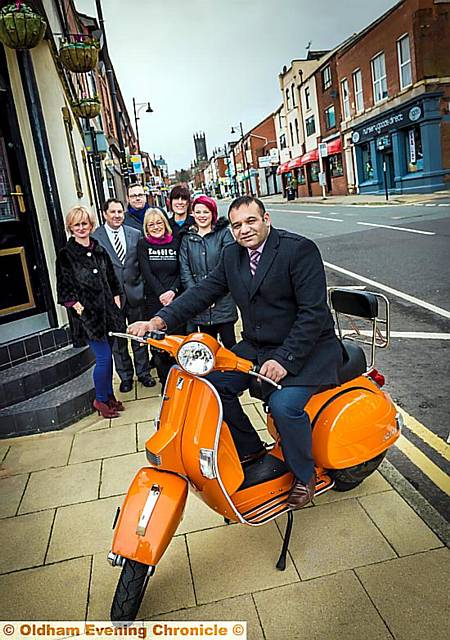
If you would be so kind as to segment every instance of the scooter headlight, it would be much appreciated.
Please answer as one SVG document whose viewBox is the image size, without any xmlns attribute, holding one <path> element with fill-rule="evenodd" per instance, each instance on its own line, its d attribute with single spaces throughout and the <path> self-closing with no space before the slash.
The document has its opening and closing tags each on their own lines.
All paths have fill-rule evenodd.
<svg viewBox="0 0 450 640">
<path fill-rule="evenodd" d="M 211 372 L 214 366 L 214 355 L 211 349 L 206 345 L 197 341 L 190 341 L 183 344 L 179 349 L 177 355 L 177 359 L 180 366 L 188 373 L 198 375 L 205 375 Z"/>
</svg>

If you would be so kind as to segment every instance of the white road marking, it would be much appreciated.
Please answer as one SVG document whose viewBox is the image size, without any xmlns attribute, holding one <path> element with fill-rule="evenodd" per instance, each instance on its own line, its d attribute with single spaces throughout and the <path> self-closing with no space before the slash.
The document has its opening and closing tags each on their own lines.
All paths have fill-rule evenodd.
<svg viewBox="0 0 450 640">
<path fill-rule="evenodd" d="M 339 222 L 343 222 L 343 219 L 331 218 L 315 215 L 307 215 L 307 218 L 324 220 L 327 221 Z"/>
<path fill-rule="evenodd" d="M 390 337 L 393 338 L 421 339 L 440 340 L 450 340 L 450 333 L 414 332 L 390 331 Z M 361 330 L 360 333 L 365 336 L 372 336 L 372 331 L 366 330 Z M 347 331 L 343 331 L 344 335 L 346 335 Z M 352 333 L 350 330 L 348 333 Z M 348 287 L 344 287 L 347 289 Z"/>
<path fill-rule="evenodd" d="M 333 270 L 371 285 L 379 289 L 415 304 L 445 318 L 450 319 L 450 311 L 444 309 L 405 293 L 371 279 L 365 277 L 351 271 L 324 261 L 325 266 L 332 270 Z"/>
<path fill-rule="evenodd" d="M 435 233 L 433 232 L 405 228 L 389 225 L 378 224 L 374 223 L 362 222 L 357 222 L 357 224 L 367 226 L 376 227 L 408 232 L 425 235 L 435 235 Z"/>
<path fill-rule="evenodd" d="M 450 203 L 442 203 L 440 204 L 436 205 L 439 207 L 450 207 Z"/>
<path fill-rule="evenodd" d="M 297 210 L 285 208 L 286 209 L 273 208 L 271 207 L 268 209 L 270 213 L 270 211 L 274 211 L 286 213 L 286 212 L 291 213 L 301 213 L 308 214 L 321 213 L 317 211 L 305 210 Z"/>
</svg>

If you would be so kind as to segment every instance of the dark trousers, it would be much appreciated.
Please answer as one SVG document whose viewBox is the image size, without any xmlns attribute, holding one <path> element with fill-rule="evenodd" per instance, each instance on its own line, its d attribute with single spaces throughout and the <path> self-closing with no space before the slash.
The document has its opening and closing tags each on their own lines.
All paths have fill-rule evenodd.
<svg viewBox="0 0 450 640">
<path fill-rule="evenodd" d="M 113 373 L 113 363 L 111 346 L 109 340 L 106 338 L 100 341 L 87 340 L 89 345 L 95 355 L 95 364 L 93 372 L 93 378 L 96 396 L 96 400 L 103 402 L 107 402 L 109 398 L 113 395 L 113 387 L 112 383 Z"/>
<path fill-rule="evenodd" d="M 208 325 L 197 325 L 196 327 L 199 331 L 207 334 L 217 339 L 220 337 L 221 342 L 227 349 L 231 349 L 236 343 L 236 340 L 234 328 L 234 322 L 227 322 L 223 323 Z"/>
<path fill-rule="evenodd" d="M 128 350 L 128 340 L 119 338 L 114 341 L 113 352 L 115 367 L 121 381 L 130 381 L 134 378 L 134 369 L 138 378 L 144 377 L 150 375 L 148 347 L 139 345 L 135 340 L 131 341 L 133 355 L 134 365 Z M 145 319 L 144 309 L 141 307 L 132 307 L 126 303 L 121 311 L 126 324 L 130 324 L 137 321 Z"/>
<path fill-rule="evenodd" d="M 304 483 L 308 482 L 314 471 L 314 462 L 312 456 L 312 449 L 311 426 L 309 418 L 304 408 L 311 396 L 318 390 L 318 386 L 295 386 L 273 391 L 268 399 L 269 407 L 281 438 L 283 453 L 287 464 L 295 476 Z M 258 451 L 263 447 L 262 441 L 243 410 L 238 398 L 239 394 L 249 387 L 249 375 L 237 372 L 214 372 L 207 377 L 216 388 L 222 400 L 224 420 L 230 429 L 240 458 Z"/>
</svg>

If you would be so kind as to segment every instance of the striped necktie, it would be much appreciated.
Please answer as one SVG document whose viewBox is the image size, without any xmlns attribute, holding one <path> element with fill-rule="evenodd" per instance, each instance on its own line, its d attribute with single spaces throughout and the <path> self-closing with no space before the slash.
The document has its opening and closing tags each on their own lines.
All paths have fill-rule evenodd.
<svg viewBox="0 0 450 640">
<path fill-rule="evenodd" d="M 125 250 L 119 236 L 119 231 L 114 229 L 113 233 L 114 237 L 114 242 L 115 250 L 119 259 L 122 264 L 124 264 L 125 258 Z"/>
<path fill-rule="evenodd" d="M 254 276 L 261 256 L 261 252 L 257 249 L 253 250 L 250 250 L 250 267 L 251 275 Z"/>
</svg>

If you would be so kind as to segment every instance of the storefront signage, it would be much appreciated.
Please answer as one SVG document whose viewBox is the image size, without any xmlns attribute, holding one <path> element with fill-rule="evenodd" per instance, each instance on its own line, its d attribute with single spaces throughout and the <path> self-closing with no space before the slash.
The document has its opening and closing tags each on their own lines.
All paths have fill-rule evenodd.
<svg viewBox="0 0 450 640">
<path fill-rule="evenodd" d="M 327 143 L 319 143 L 318 148 L 320 157 L 324 158 L 328 156 L 328 148 Z"/>
<path fill-rule="evenodd" d="M 415 137 L 414 130 L 410 129 L 408 133 L 409 141 L 409 160 L 411 164 L 415 164 L 416 162 L 416 150 Z"/>
<path fill-rule="evenodd" d="M 258 162 L 259 168 L 263 168 L 270 167 L 271 165 L 271 159 L 269 155 L 265 156 L 261 156 L 258 158 Z"/>
<path fill-rule="evenodd" d="M 271 164 L 276 165 L 279 163 L 279 152 L 277 148 L 271 148 L 269 152 L 271 163 Z"/>
<path fill-rule="evenodd" d="M 417 122 L 423 115 L 422 107 L 418 104 L 413 106 L 409 106 L 388 116 L 384 116 L 366 125 L 354 130 L 351 137 L 353 143 L 358 144 L 391 131 L 407 126 L 413 122 Z"/>
</svg>

